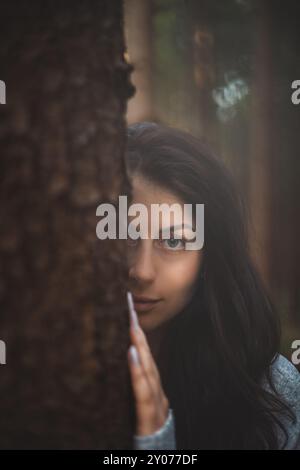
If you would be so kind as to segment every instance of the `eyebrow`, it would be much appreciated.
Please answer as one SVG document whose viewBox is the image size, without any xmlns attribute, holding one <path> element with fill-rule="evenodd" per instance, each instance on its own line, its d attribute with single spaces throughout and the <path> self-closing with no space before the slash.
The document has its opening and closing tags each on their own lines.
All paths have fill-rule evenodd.
<svg viewBox="0 0 300 470">
<path fill-rule="evenodd" d="M 173 226 L 175 225 L 173 225 L 169 227 L 165 228 L 159 229 L 159 233 L 161 234 L 166 232 L 169 231 L 173 230 L 173 231 L 179 228 L 183 230 L 185 229 L 189 229 L 194 230 L 192 226 L 188 224 L 186 224 L 182 227 L 181 223 L 180 225 Z"/>
</svg>

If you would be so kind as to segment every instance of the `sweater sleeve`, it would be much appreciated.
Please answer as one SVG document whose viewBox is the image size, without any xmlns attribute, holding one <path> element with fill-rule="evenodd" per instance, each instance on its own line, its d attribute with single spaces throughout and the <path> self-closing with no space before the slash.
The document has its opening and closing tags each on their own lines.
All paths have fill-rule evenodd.
<svg viewBox="0 0 300 470">
<path fill-rule="evenodd" d="M 286 417 L 282 417 L 281 421 L 285 428 L 287 433 L 287 442 L 284 448 L 285 438 L 286 440 L 284 433 L 280 427 L 278 427 L 278 433 L 280 448 L 283 448 L 287 450 L 296 449 L 300 450 L 300 374 L 294 365 L 284 357 L 282 355 L 278 355 L 276 360 L 272 363 L 272 374 L 275 387 L 283 401 L 289 405 L 295 416 L 295 421 L 293 422 Z"/>
<path fill-rule="evenodd" d="M 175 429 L 175 422 L 173 410 L 170 407 L 169 411 L 168 416 L 163 426 L 154 433 L 149 435 L 144 436 L 140 436 L 134 435 L 134 449 L 139 450 L 137 449 L 162 450 L 176 450 Z"/>
</svg>

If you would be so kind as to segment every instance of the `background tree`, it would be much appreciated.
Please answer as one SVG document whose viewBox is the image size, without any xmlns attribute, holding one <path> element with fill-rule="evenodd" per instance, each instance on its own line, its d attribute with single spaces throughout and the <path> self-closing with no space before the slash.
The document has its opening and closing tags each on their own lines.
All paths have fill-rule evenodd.
<svg viewBox="0 0 300 470">
<path fill-rule="evenodd" d="M 300 62 L 298 50 L 300 4 L 298 0 L 232 0 L 146 0 L 142 18 L 147 27 L 137 28 L 132 35 L 132 27 L 136 14 L 131 7 L 136 0 L 124 0 L 127 7 L 125 27 L 128 31 L 128 56 L 131 63 L 142 73 L 144 82 L 150 82 L 152 87 L 143 87 L 143 102 L 135 95 L 129 103 L 127 118 L 132 122 L 138 116 L 187 130 L 209 143 L 231 169 L 249 210 L 249 237 L 252 256 L 268 291 L 283 320 L 281 352 L 291 360 L 291 343 L 300 336 L 300 266 L 299 223 L 300 203 L 298 177 L 299 173 L 298 142 L 299 115 L 300 107 L 291 102 L 292 82 L 300 77 Z M 132 78 L 134 84 L 141 88 L 139 77 L 135 73 Z M 142 55 L 146 67 L 142 68 L 139 59 Z M 151 108 L 145 105 L 147 99 L 146 92 L 151 103 Z M 143 50 L 137 50 L 136 41 Z"/>
</svg>

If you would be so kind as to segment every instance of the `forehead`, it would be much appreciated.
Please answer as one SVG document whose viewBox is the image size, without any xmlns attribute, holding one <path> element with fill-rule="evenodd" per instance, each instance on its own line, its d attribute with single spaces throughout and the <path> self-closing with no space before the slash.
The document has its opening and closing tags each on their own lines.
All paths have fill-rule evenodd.
<svg viewBox="0 0 300 470">
<path fill-rule="evenodd" d="M 133 190 L 132 193 L 132 203 L 142 203 L 148 206 L 152 204 L 179 204 L 183 207 L 184 202 L 179 197 L 169 190 L 157 184 L 151 182 L 141 176 L 135 176 L 132 181 Z"/>
<path fill-rule="evenodd" d="M 159 226 L 163 229 L 173 225 L 177 228 L 176 232 L 179 228 L 178 223 L 180 226 L 183 221 L 185 233 L 189 233 L 193 225 L 193 218 L 190 219 L 189 215 L 184 215 L 184 201 L 171 191 L 140 176 L 135 176 L 132 182 L 133 189 L 132 196 L 132 204 L 142 204 L 147 207 L 149 220 L 150 222 L 152 214 L 151 209 L 152 205 L 165 205 L 172 206 L 172 210 L 169 215 L 168 210 L 162 210 L 164 217 L 160 216 L 159 219 Z"/>
</svg>

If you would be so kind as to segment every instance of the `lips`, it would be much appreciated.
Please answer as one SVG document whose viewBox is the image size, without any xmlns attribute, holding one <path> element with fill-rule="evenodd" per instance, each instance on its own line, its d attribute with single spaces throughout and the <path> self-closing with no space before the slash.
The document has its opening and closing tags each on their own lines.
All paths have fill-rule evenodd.
<svg viewBox="0 0 300 470">
<path fill-rule="evenodd" d="M 135 308 L 138 312 L 141 311 L 146 311 L 150 310 L 156 306 L 158 302 L 160 302 L 161 299 L 155 299 L 143 296 L 137 296 L 133 295 L 133 299 Z"/>
<path fill-rule="evenodd" d="M 160 300 L 161 299 L 156 299 L 148 297 L 143 296 L 139 296 L 133 295 L 133 300 L 140 303 L 147 302 L 155 302 Z"/>
</svg>

